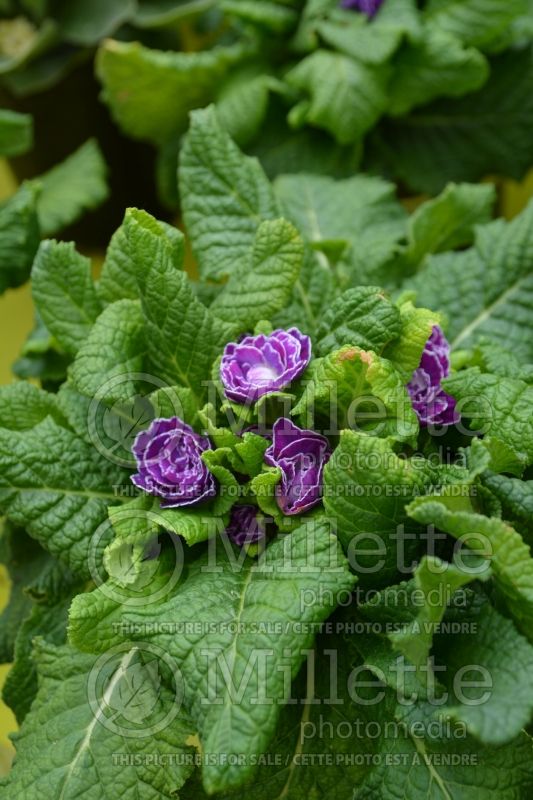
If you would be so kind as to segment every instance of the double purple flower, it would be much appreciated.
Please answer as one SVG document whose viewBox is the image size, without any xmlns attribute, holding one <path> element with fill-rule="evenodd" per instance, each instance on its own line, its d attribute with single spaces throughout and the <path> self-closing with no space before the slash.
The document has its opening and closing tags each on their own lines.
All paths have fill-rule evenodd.
<svg viewBox="0 0 533 800">
<path fill-rule="evenodd" d="M 138 434 L 132 448 L 137 464 L 138 472 L 130 478 L 139 489 L 162 498 L 161 507 L 169 508 L 192 505 L 212 497 L 216 494 L 216 480 L 201 458 L 203 452 L 212 448 L 209 439 L 198 434 L 187 424 L 177 417 L 167 419 L 155 419 L 147 430 Z"/>
<path fill-rule="evenodd" d="M 286 331 L 279 329 L 268 335 L 246 336 L 239 342 L 226 345 L 220 367 L 220 374 L 226 395 L 229 399 L 238 403 L 249 403 L 268 393 L 281 390 L 302 374 L 311 359 L 311 342 L 309 337 L 301 333 L 297 328 L 293 327 Z"/>
<path fill-rule="evenodd" d="M 281 471 L 281 480 L 277 488 L 277 504 L 285 515 L 299 514 L 310 509 L 320 502 L 322 487 L 323 470 L 332 453 L 328 440 L 317 432 L 300 428 L 287 418 L 280 418 L 274 423 L 272 444 L 265 452 L 265 462 L 271 466 L 279 467 Z"/>
<path fill-rule="evenodd" d="M 347 9 L 356 10 L 366 14 L 370 18 L 374 16 L 382 5 L 383 0 L 342 0 L 341 7 Z"/>
<path fill-rule="evenodd" d="M 426 344 L 419 366 L 415 371 L 407 387 L 415 411 L 422 426 L 426 426 L 430 424 L 451 425 L 459 421 L 459 415 L 456 410 L 456 401 L 452 396 L 445 392 L 441 385 L 442 379 L 448 376 L 450 371 L 450 346 L 440 327 L 436 324 L 433 328 L 431 335 Z"/>
</svg>

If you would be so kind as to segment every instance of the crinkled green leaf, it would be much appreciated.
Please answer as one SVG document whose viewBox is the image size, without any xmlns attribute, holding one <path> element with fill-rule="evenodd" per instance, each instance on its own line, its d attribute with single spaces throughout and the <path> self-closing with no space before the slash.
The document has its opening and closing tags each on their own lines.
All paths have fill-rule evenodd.
<svg viewBox="0 0 533 800">
<path fill-rule="evenodd" d="M 61 423 L 62 417 L 54 395 L 39 388 L 33 384 L 24 381 L 20 381 L 0 387 L 0 427 L 13 430 L 24 430 L 35 426 L 49 415 L 53 416 Z"/>
<path fill-rule="evenodd" d="M 74 355 L 86 340 L 101 309 L 92 278 L 90 260 L 77 252 L 73 243 L 46 240 L 40 245 L 32 270 L 32 287 L 33 297 L 38 310 L 46 326 L 65 350 Z"/>
<path fill-rule="evenodd" d="M 287 304 L 291 296 L 294 285 L 298 278 L 303 258 L 303 244 L 297 231 L 289 222 L 280 219 L 273 221 L 264 221 L 258 228 L 251 256 L 232 273 L 227 285 L 211 304 L 210 309 L 216 316 L 235 327 L 237 332 L 245 332 L 251 330 L 260 319 L 269 319 Z"/>
<path fill-rule="evenodd" d="M 412 282 L 417 294 L 417 303 L 445 312 L 448 320 L 447 331 L 452 347 L 469 347 L 487 337 L 517 353 L 524 360 L 533 362 L 533 278 L 531 272 L 531 260 L 533 256 L 533 237 L 532 232 L 533 204 L 530 204 L 520 215 L 510 222 L 500 219 L 477 229 L 476 247 L 460 253 L 445 253 L 432 257 Z"/>
<path fill-rule="evenodd" d="M 345 345 L 354 345 L 362 349 L 372 350 L 379 354 L 388 343 L 399 337 L 401 330 L 401 319 L 399 310 L 379 288 L 370 286 L 348 290 L 338 297 L 326 311 L 322 318 L 317 333 L 318 339 L 318 353 L 325 356 L 330 352 Z"/>
<path fill-rule="evenodd" d="M 38 665 L 39 689 L 37 699 L 16 739 L 17 756 L 13 770 L 3 784 L 11 796 L 37 800 L 44 797 L 73 798 L 83 795 L 88 800 L 100 800 L 119 780 L 121 796 L 132 800 L 138 794 L 140 782 L 146 798 L 172 800 L 192 769 L 175 757 L 191 752 L 185 743 L 191 731 L 189 720 L 179 715 L 159 732 L 143 734 L 143 717 L 146 730 L 150 731 L 149 721 L 163 717 L 163 708 L 174 700 L 173 694 L 161 686 L 159 671 L 162 667 L 157 657 L 133 647 L 98 667 L 95 657 L 80 653 L 70 646 L 56 647 L 40 642 L 35 657 Z M 100 678 L 106 682 L 106 694 L 94 698 L 92 705 L 88 696 L 88 685 L 94 667 L 100 670 Z M 113 753 L 133 755 L 132 763 L 116 765 L 111 757 Z M 164 769 L 149 760 L 155 750 L 168 761 Z M 110 719 L 117 724 L 114 730 Z"/>
<path fill-rule="evenodd" d="M 107 507 L 121 501 L 114 490 L 129 482 L 127 473 L 114 464 L 102 458 L 95 449 L 48 417 L 42 423 L 27 431 L 8 431 L 0 428 L 0 509 L 16 524 L 25 527 L 30 535 L 52 554 L 78 574 L 88 577 L 90 573 L 88 558 L 90 552 L 97 563 L 106 541 L 90 541 L 96 529 L 107 517 Z"/>
<path fill-rule="evenodd" d="M 218 278 L 232 274 L 247 257 L 254 242 L 258 226 L 263 220 L 279 218 L 279 210 L 270 184 L 257 160 L 244 155 L 220 125 L 213 107 L 192 113 L 190 128 L 181 151 L 179 174 L 184 220 L 201 273 L 203 278 Z"/>
<path fill-rule="evenodd" d="M 107 641 L 117 616 L 126 624 L 139 625 L 141 640 L 159 644 L 178 662 L 185 681 L 185 701 L 198 727 L 204 752 L 247 753 L 262 752 L 268 745 L 279 717 L 281 706 L 287 699 L 281 670 L 282 664 L 294 677 L 303 659 L 301 652 L 310 646 L 313 636 L 305 622 L 320 622 L 332 611 L 328 593 L 350 589 L 354 580 L 327 524 L 299 526 L 290 536 L 282 537 L 270 544 L 257 564 L 249 559 L 237 570 L 226 552 L 218 555 L 217 572 L 206 569 L 208 556 L 204 555 L 188 567 L 186 579 L 168 601 L 157 608 L 157 619 L 180 624 L 194 619 L 199 624 L 197 633 L 188 635 L 156 633 L 150 636 L 144 625 L 154 620 L 154 607 L 122 611 L 98 592 L 76 598 L 71 611 L 71 638 L 85 649 L 102 647 L 100 642 Z M 204 764 L 203 784 L 209 792 L 237 787 L 251 778 L 254 769 L 247 758 L 245 764 Z M 208 689 L 208 665 L 218 671 L 226 667 L 232 676 L 233 688 L 214 689 L 210 678 L 211 703 L 207 705 L 200 701 Z M 269 652 L 269 666 L 265 675 L 256 662 L 258 644 L 256 627 L 264 623 L 266 627 L 261 634 L 260 645 Z M 300 608 L 301 593 L 307 589 L 318 593 L 312 607 Z M 253 703 L 258 691 L 274 699 L 273 703 Z M 282 634 L 267 627 L 276 621 L 284 623 Z M 239 622 L 236 634 L 224 623 Z M 213 702 L 213 691 L 220 697 L 221 703 Z M 240 694 L 239 702 L 235 700 L 234 691 Z"/>
<path fill-rule="evenodd" d="M 383 437 L 391 437 L 399 441 L 415 441 L 419 428 L 418 421 L 399 373 L 390 362 L 369 351 L 348 345 L 322 358 L 312 361 L 305 375 L 305 391 L 291 413 L 304 416 L 306 426 L 313 421 L 323 421 L 333 429 L 343 429 L 349 427 Z"/>
<path fill-rule="evenodd" d="M 138 301 L 124 299 L 113 303 L 104 310 L 95 323 L 86 340 L 81 346 L 69 371 L 70 380 L 81 394 L 112 402 L 126 402 L 135 394 L 136 378 L 142 371 L 144 357 L 148 349 L 148 345 L 143 315 Z"/>
</svg>

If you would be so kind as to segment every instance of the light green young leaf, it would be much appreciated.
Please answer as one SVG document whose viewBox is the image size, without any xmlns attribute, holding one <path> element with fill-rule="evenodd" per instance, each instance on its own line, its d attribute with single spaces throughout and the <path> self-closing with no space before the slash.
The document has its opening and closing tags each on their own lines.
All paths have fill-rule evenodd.
<svg viewBox="0 0 533 800">
<path fill-rule="evenodd" d="M 65 350 L 74 355 L 86 340 L 101 309 L 92 278 L 90 260 L 77 252 L 73 243 L 45 240 L 40 246 L 32 268 L 32 287 L 33 297 L 38 310 L 46 326 Z"/>
<path fill-rule="evenodd" d="M 214 106 L 191 114 L 191 125 L 180 154 L 179 178 L 184 220 L 201 273 L 204 278 L 220 278 L 233 273 L 248 256 L 254 242 L 258 226 L 265 220 L 278 218 L 280 214 L 271 186 L 258 161 L 243 154 L 218 122 Z"/>
<path fill-rule="evenodd" d="M 411 301 L 406 301 L 399 306 L 401 328 L 399 337 L 388 344 L 383 352 L 383 356 L 392 362 L 408 382 L 414 370 L 419 366 L 422 353 L 434 326 L 442 322 L 441 317 L 436 313 L 425 308 L 416 308 Z"/>
<path fill-rule="evenodd" d="M 241 265 L 237 266 L 224 290 L 216 297 L 210 307 L 210 311 L 240 333 L 252 330 L 258 321 L 268 319 L 287 305 L 300 272 L 304 253 L 303 244 L 297 231 L 288 221 L 280 220 L 262 222 L 258 228 L 251 256 Z"/>
<path fill-rule="evenodd" d="M 504 378 L 494 375 L 480 372 L 478 368 L 471 368 L 454 374 L 442 382 L 446 389 L 458 402 L 458 407 L 465 425 L 473 432 L 494 437 L 504 442 L 526 463 L 533 463 L 533 419 L 531 413 L 533 398 L 533 387 L 520 379 Z"/>
<path fill-rule="evenodd" d="M 305 388 L 301 398 L 292 411 L 293 415 L 302 415 L 306 426 L 318 420 L 322 420 L 333 429 L 355 428 L 370 434 L 405 441 L 415 442 L 419 428 L 418 421 L 400 375 L 388 360 L 381 358 L 371 351 L 366 351 L 354 346 L 348 345 L 322 358 L 312 361 L 305 375 Z"/>
</svg>

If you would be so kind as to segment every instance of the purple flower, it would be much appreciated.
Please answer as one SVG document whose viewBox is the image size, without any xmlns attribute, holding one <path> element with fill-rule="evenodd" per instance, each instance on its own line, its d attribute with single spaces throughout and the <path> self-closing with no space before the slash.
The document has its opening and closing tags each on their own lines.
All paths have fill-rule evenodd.
<svg viewBox="0 0 533 800">
<path fill-rule="evenodd" d="M 341 5 L 342 8 L 356 10 L 366 14 L 370 18 L 374 16 L 382 5 L 383 0 L 342 0 Z"/>
<path fill-rule="evenodd" d="M 433 424 L 451 425 L 459 421 L 459 415 L 455 409 L 456 401 L 452 396 L 445 392 L 441 385 L 441 380 L 449 375 L 450 367 L 449 355 L 450 347 L 440 327 L 435 325 L 424 349 L 419 366 L 415 371 L 407 387 L 415 411 L 422 426 Z"/>
<path fill-rule="evenodd" d="M 221 379 L 224 385 L 226 397 L 238 403 L 249 403 L 268 393 L 283 389 L 304 372 L 311 358 L 311 342 L 309 337 L 301 333 L 297 328 L 293 327 L 287 331 L 279 329 L 268 335 L 246 336 L 238 343 L 229 343 L 225 348 L 220 368 Z"/>
<path fill-rule="evenodd" d="M 283 513 L 287 515 L 299 514 L 311 508 L 320 502 L 323 469 L 331 454 L 331 450 L 328 440 L 317 432 L 300 428 L 287 418 L 280 418 L 273 425 L 273 444 L 265 451 L 265 462 L 271 466 L 278 466 L 281 470 L 281 481 L 277 488 L 277 502 Z"/>
<path fill-rule="evenodd" d="M 260 522 L 257 515 L 258 510 L 256 506 L 250 505 L 235 505 L 232 509 L 230 521 L 225 533 L 237 546 L 242 547 L 246 545 L 258 543 L 265 535 L 265 528 Z"/>
<path fill-rule="evenodd" d="M 214 496 L 216 492 L 216 483 L 214 477 L 202 460 L 201 456 L 204 451 L 212 448 L 209 439 L 198 434 L 187 424 L 177 417 L 167 419 L 155 419 L 147 430 L 138 434 L 134 442 L 132 450 L 137 462 L 138 473 L 130 477 L 134 485 L 149 493 L 163 498 L 161 506 L 167 508 L 191 505 Z"/>
</svg>

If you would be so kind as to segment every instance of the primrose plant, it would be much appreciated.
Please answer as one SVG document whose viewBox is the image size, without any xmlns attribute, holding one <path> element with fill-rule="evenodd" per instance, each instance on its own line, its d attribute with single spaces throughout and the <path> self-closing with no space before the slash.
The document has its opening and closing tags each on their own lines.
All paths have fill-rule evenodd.
<svg viewBox="0 0 533 800">
<path fill-rule="evenodd" d="M 25 356 L 42 385 L 20 381 L 0 389 L 0 498 L 3 558 L 13 578 L 12 598 L 1 619 L 1 659 L 13 662 L 3 694 L 19 720 L 14 767 L 2 783 L 7 797 L 28 800 L 77 797 L 226 798 L 333 798 L 343 800 L 454 798 L 529 798 L 533 787 L 530 724 L 533 707 L 533 561 L 531 554 L 533 347 L 533 206 L 512 221 L 492 220 L 493 187 L 452 184 L 409 216 L 386 181 L 363 175 L 340 181 L 313 175 L 284 175 L 271 184 L 256 161 L 242 154 L 210 108 L 195 113 L 181 154 L 179 176 L 185 226 L 200 275 L 194 282 L 185 269 L 185 237 L 178 229 L 131 208 L 110 243 L 99 279 L 70 243 L 43 241 L 31 269 L 33 294 L 42 323 L 39 356 Z"/>
</svg>

